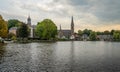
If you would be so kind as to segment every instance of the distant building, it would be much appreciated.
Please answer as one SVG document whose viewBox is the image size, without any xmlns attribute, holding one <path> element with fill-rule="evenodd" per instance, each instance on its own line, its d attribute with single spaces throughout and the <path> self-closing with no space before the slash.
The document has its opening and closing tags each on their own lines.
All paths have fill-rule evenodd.
<svg viewBox="0 0 120 72">
<path fill-rule="evenodd" d="M 9 33 L 12 33 L 16 35 L 17 29 L 17 27 L 13 27 L 9 29 Z"/>
<path fill-rule="evenodd" d="M 83 34 L 82 36 L 82 40 L 85 40 L 83 41 L 89 40 L 89 36 L 87 34 Z"/>
<path fill-rule="evenodd" d="M 97 39 L 101 40 L 102 41 L 109 41 L 113 40 L 113 36 L 111 35 L 97 35 Z"/>
<path fill-rule="evenodd" d="M 60 30 L 58 30 L 58 38 L 63 39 L 75 39 L 74 32 L 74 24 L 73 17 L 72 15 L 71 24 L 71 29 L 69 30 L 70 29 L 66 30 L 64 30 L 61 28 L 61 24 L 60 26 Z"/>
</svg>

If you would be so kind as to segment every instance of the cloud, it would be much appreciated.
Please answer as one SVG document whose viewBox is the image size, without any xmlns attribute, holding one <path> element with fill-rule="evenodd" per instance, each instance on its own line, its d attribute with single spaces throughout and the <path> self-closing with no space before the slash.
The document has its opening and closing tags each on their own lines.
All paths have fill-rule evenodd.
<svg viewBox="0 0 120 72">
<path fill-rule="evenodd" d="M 62 25 L 62 27 L 66 29 L 70 27 L 71 16 L 73 15 L 74 17 L 75 26 L 77 29 L 75 30 L 77 30 L 79 26 L 81 30 L 82 29 L 89 27 L 88 28 L 92 29 L 96 29 L 95 27 L 103 28 L 101 27 L 105 26 L 110 25 L 110 27 L 114 25 L 116 25 L 120 24 L 120 11 L 119 7 L 120 3 L 120 0 L 25 0 L 27 1 L 21 0 L 1 0 L 0 5 L 0 12 L 4 17 L 6 19 L 12 18 L 16 18 L 22 20 L 23 22 L 26 21 L 28 15 L 30 14 L 32 19 L 33 24 L 37 24 L 37 22 L 43 20 L 45 18 L 49 18 L 53 20 L 56 24 L 58 27 L 61 23 Z M 109 27 L 108 29 L 110 29 Z"/>
<path fill-rule="evenodd" d="M 93 7 L 91 8 L 92 12 L 90 13 L 92 13 L 96 16 L 102 21 L 109 22 L 119 22 L 120 24 L 120 13 L 119 15 L 120 11 L 119 7 L 120 3 L 120 0 L 103 0 L 97 1 L 99 0 L 94 0 L 92 1 L 93 3 Z"/>
</svg>

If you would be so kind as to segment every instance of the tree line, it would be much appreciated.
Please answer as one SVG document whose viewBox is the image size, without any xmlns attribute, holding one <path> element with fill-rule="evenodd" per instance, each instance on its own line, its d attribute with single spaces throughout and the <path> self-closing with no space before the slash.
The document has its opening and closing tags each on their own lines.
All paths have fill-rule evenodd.
<svg viewBox="0 0 120 72">
<path fill-rule="evenodd" d="M 0 14 L 0 37 L 5 38 L 15 39 L 20 38 L 28 38 L 30 35 L 30 27 L 26 24 L 23 22 L 16 19 L 11 19 L 7 21 L 4 20 Z M 42 40 L 49 40 L 56 39 L 57 35 L 57 28 L 56 24 L 51 20 L 49 19 L 45 19 L 42 21 L 38 22 L 36 28 L 35 27 L 35 32 L 36 36 Z M 113 36 L 113 40 L 116 41 L 120 41 L 120 30 L 113 30 L 109 31 L 107 30 L 102 32 L 98 31 L 96 32 L 92 30 L 88 29 L 83 29 L 85 30 L 78 30 L 78 33 L 76 33 L 80 36 L 81 36 L 85 34 L 88 36 L 89 36 L 90 40 L 94 40 L 93 41 L 97 40 L 97 36 L 100 35 L 109 35 Z M 17 34 L 16 35 L 12 33 L 9 33 L 9 29 L 13 27 L 17 27 L 17 32 L 16 32 Z"/>
<path fill-rule="evenodd" d="M 21 39 L 28 38 L 30 35 L 30 31 L 31 27 L 23 22 L 20 21 L 16 19 L 11 19 L 7 21 L 4 20 L 0 14 L 0 37 L 4 38 L 15 39 L 20 38 Z M 36 28 L 35 27 L 35 32 L 36 36 L 42 40 L 51 40 L 56 38 L 57 32 L 57 27 L 53 21 L 49 19 L 45 19 L 42 21 L 38 22 Z M 13 27 L 17 27 L 16 35 L 12 33 L 9 33 L 9 30 Z"/>
<path fill-rule="evenodd" d="M 120 30 L 113 30 L 109 31 L 107 30 L 102 32 L 98 31 L 95 32 L 95 31 L 89 29 L 86 29 L 82 30 L 78 30 L 78 35 L 81 36 L 85 34 L 90 38 L 90 40 L 96 41 L 97 39 L 98 41 L 97 36 L 100 35 L 108 35 L 112 36 L 112 40 L 115 41 L 120 41 Z"/>
</svg>

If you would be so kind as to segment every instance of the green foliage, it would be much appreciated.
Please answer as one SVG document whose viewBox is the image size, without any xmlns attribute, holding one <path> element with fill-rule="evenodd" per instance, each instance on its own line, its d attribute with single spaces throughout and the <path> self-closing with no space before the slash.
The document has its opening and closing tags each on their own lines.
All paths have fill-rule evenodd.
<svg viewBox="0 0 120 72">
<path fill-rule="evenodd" d="M 54 39 L 56 37 L 57 33 L 57 27 L 54 22 L 49 19 L 45 19 L 41 22 L 38 22 L 35 32 L 36 32 L 37 36 L 39 36 L 41 39 L 46 40 Z"/>
<path fill-rule="evenodd" d="M 83 32 L 84 31 L 78 30 L 78 35 L 82 36 Z"/>
<path fill-rule="evenodd" d="M 18 20 L 14 19 L 10 19 L 9 21 L 8 19 L 8 29 L 10 29 L 12 27 L 16 27 L 20 26 L 21 22 Z"/>
<path fill-rule="evenodd" d="M 96 37 L 97 36 L 96 32 L 92 31 L 94 32 L 90 32 L 90 36 L 89 37 L 91 41 L 93 41 L 97 40 Z"/>
<path fill-rule="evenodd" d="M 7 37 L 8 33 L 7 22 L 5 21 L 4 20 L 0 14 L 0 37 L 4 37 L 3 38 Z"/>
<path fill-rule="evenodd" d="M 116 41 L 120 41 L 120 31 L 116 30 L 118 31 L 114 31 L 113 35 L 113 39 Z"/>
<path fill-rule="evenodd" d="M 21 23 L 20 27 L 17 29 L 17 37 L 24 38 L 28 37 L 30 33 L 28 26 L 24 23 Z"/>
<path fill-rule="evenodd" d="M 95 33 L 98 35 L 104 35 L 104 33 L 103 32 L 99 32 L 99 31 Z"/>
<path fill-rule="evenodd" d="M 17 39 L 16 36 L 11 36 L 13 37 L 10 39 L 15 40 Z"/>
<path fill-rule="evenodd" d="M 115 31 L 116 30 L 111 30 L 110 34 L 113 35 L 113 34 Z"/>
<path fill-rule="evenodd" d="M 8 39 L 10 39 L 14 36 L 17 36 L 13 33 L 9 33 L 8 35 Z"/>
<path fill-rule="evenodd" d="M 106 30 L 107 31 L 102 32 L 105 34 L 103 35 L 109 35 L 110 33 L 110 32 Z"/>
<path fill-rule="evenodd" d="M 92 30 L 85 29 L 84 31 L 83 29 L 83 34 L 87 34 L 89 36 L 92 31 Z"/>
</svg>

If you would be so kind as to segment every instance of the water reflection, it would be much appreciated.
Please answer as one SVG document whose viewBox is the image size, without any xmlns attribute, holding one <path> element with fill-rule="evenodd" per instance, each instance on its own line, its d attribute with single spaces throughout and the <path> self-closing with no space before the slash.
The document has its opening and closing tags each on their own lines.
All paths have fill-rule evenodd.
<svg viewBox="0 0 120 72">
<path fill-rule="evenodd" d="M 0 42 L 0 61 L 4 55 L 6 51 L 5 49 L 7 49 L 3 46 L 5 46 L 5 44 L 1 44 Z M 1 60 L 0 62 L 1 64 Z"/>
<path fill-rule="evenodd" d="M 120 43 L 108 42 L 93 42 L 85 41 L 87 42 L 79 41 L 68 41 L 64 42 L 48 43 L 36 43 L 18 44 L 14 44 L 16 43 L 4 45 L 0 45 L 0 62 L 1 62 L 0 66 L 0 70 L 4 72 L 4 71 L 9 72 L 30 72 L 115 72 L 120 71 L 120 55 L 119 57 L 120 51 Z"/>
<path fill-rule="evenodd" d="M 54 60 L 55 64 L 55 69 L 54 67 L 55 71 L 60 72 L 66 71 L 70 72 L 74 71 L 74 42 L 58 42 L 57 44 L 54 52 L 56 53 L 54 54 L 55 56 Z"/>
</svg>

